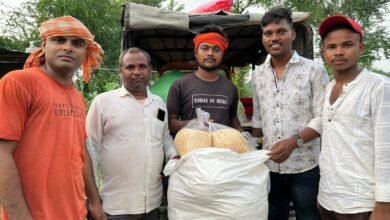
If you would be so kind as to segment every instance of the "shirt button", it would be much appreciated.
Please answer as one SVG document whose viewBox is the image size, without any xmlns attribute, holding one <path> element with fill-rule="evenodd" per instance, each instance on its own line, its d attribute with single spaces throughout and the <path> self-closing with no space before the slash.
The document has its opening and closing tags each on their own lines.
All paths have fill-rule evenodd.
<svg viewBox="0 0 390 220">
<path fill-rule="evenodd" d="M 331 122 L 331 119 L 328 119 L 328 122 Z"/>
<path fill-rule="evenodd" d="M 278 138 L 279 139 L 281 139 L 280 135 Z"/>
</svg>

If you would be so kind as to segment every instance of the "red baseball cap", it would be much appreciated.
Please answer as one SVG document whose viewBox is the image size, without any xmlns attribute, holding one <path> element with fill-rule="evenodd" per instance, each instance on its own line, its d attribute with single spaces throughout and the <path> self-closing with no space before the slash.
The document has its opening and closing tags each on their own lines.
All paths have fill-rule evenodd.
<svg viewBox="0 0 390 220">
<path fill-rule="evenodd" d="M 359 24 L 355 21 L 352 19 L 342 15 L 334 15 L 336 16 L 332 16 L 328 17 L 321 22 L 319 29 L 319 33 L 321 37 L 322 41 L 323 40 L 328 31 L 335 26 L 343 25 L 350 26 L 353 30 L 361 36 L 361 42 L 363 39 L 363 30 Z"/>
</svg>

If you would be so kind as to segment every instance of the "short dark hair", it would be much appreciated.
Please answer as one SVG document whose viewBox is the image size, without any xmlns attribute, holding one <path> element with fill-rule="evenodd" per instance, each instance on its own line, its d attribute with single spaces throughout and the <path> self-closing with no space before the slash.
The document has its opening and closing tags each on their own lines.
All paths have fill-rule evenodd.
<svg viewBox="0 0 390 220">
<path fill-rule="evenodd" d="M 286 8 L 280 7 L 276 8 L 274 8 L 269 11 L 265 13 L 261 20 L 261 26 L 264 27 L 272 23 L 278 23 L 283 19 L 287 21 L 291 28 L 293 28 L 292 15 L 291 17 L 292 13 L 291 10 Z"/>
<path fill-rule="evenodd" d="M 359 34 L 360 41 L 362 41 L 362 38 L 360 34 L 354 29 L 349 25 L 338 25 L 334 26 L 329 29 L 324 33 L 322 41 L 323 42 L 329 33 L 339 30 L 343 30 L 345 29 L 350 30 L 355 33 L 358 34 Z"/>
<path fill-rule="evenodd" d="M 223 28 L 214 24 L 210 24 L 208 25 L 207 25 L 200 29 L 198 33 L 199 34 L 214 32 L 219 34 L 223 36 L 224 38 L 228 40 L 228 36 L 226 32 L 222 29 Z"/>
<path fill-rule="evenodd" d="M 149 65 L 153 64 L 151 62 L 151 58 L 149 54 L 145 51 L 139 48 L 135 47 L 130 47 L 132 48 L 129 48 L 125 50 L 120 54 L 119 59 L 119 68 L 122 68 L 123 62 L 123 58 L 127 53 L 131 54 L 129 53 L 140 53 L 144 54 L 147 59 Z"/>
</svg>

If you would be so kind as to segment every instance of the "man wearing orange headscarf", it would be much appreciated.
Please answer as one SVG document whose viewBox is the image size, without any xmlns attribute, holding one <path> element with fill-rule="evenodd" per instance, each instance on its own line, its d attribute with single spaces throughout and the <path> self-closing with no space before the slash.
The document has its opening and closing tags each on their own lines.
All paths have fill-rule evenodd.
<svg viewBox="0 0 390 220">
<path fill-rule="evenodd" d="M 102 59 L 103 52 L 99 45 L 93 40 L 93 36 L 85 26 L 78 20 L 70 16 L 65 16 L 44 21 L 39 29 L 42 40 L 41 47 L 32 53 L 28 59 L 23 70 L 17 70 L 9 73 L 0 80 L 0 202 L 3 208 L 3 220 L 12 219 L 84 219 L 86 215 L 85 196 L 90 201 L 89 206 L 95 219 L 105 219 L 95 185 L 90 158 L 85 149 L 86 134 L 85 129 L 85 115 L 86 109 L 82 94 L 73 86 L 72 79 L 75 71 L 82 66 L 84 80 L 88 81 L 92 68 L 98 67 Z"/>
<path fill-rule="evenodd" d="M 171 133 L 175 134 L 187 124 L 192 119 L 196 118 L 196 108 L 200 108 L 210 114 L 210 118 L 213 122 L 229 126 L 241 131 L 242 129 L 237 117 L 237 108 L 239 99 L 238 95 L 238 91 L 235 85 L 224 76 L 222 76 L 219 72 L 223 57 L 228 47 L 228 42 L 226 33 L 218 26 L 214 25 L 208 25 L 199 31 L 199 34 L 193 39 L 195 56 L 198 66 L 197 70 L 193 73 L 187 75 L 175 81 L 171 86 L 167 100 L 167 104 L 169 121 L 169 128 Z"/>
</svg>

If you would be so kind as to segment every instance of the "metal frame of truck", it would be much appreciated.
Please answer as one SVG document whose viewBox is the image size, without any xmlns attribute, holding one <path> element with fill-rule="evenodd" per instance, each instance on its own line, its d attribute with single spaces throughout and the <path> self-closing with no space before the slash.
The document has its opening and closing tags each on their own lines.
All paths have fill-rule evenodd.
<svg viewBox="0 0 390 220">
<path fill-rule="evenodd" d="M 251 64 L 253 69 L 255 65 L 259 65 L 265 60 L 267 53 L 262 44 L 261 39 L 262 30 L 260 23 L 263 13 L 233 14 L 224 11 L 220 11 L 204 14 L 192 14 L 152 7 L 140 4 L 128 3 L 123 6 L 123 12 L 121 22 L 123 28 L 121 45 L 123 50 L 133 46 L 138 47 L 146 51 L 151 55 L 153 67 L 161 74 L 168 69 L 196 69 L 196 64 L 194 53 L 194 46 L 192 40 L 199 30 L 206 25 L 213 23 L 221 26 L 225 30 L 229 37 L 229 45 L 222 62 L 225 70 L 227 70 L 227 77 L 230 78 L 230 71 L 232 67 L 241 67 Z M 305 22 L 310 13 L 304 12 L 293 12 L 292 17 L 297 36 L 293 44 L 293 48 L 301 55 L 308 58 L 313 58 L 313 33 L 311 27 Z"/>
</svg>

